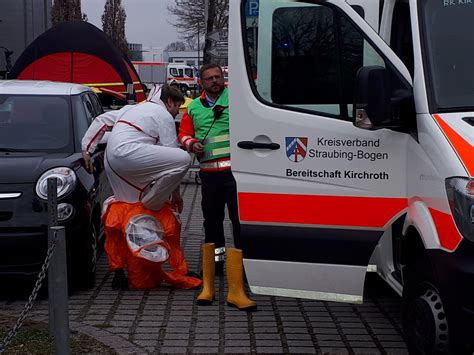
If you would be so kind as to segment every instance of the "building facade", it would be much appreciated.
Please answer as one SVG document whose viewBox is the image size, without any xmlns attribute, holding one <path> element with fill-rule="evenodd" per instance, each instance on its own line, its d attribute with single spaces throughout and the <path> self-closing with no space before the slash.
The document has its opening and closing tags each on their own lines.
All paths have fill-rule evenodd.
<svg viewBox="0 0 474 355">
<path fill-rule="evenodd" d="M 9 64 L 6 57 L 7 52 L 13 52 L 9 57 L 12 66 L 23 51 L 31 42 L 48 29 L 51 28 L 51 18 L 52 0 L 0 0 L 0 78 L 4 78 Z"/>
<path fill-rule="evenodd" d="M 128 43 L 129 53 L 130 53 L 129 56 L 131 61 L 143 61 L 143 51 L 144 53 L 143 47 L 141 43 Z"/>
<path fill-rule="evenodd" d="M 191 66 L 200 67 L 203 63 L 203 51 L 164 51 L 163 54 L 163 61 L 171 63 L 181 63 L 186 64 Z"/>
</svg>

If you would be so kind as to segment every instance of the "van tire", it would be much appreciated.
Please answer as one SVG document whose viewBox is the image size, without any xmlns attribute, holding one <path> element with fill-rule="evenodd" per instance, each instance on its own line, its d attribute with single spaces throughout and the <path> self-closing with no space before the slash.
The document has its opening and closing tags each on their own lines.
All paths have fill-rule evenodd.
<svg viewBox="0 0 474 355">
<path fill-rule="evenodd" d="M 411 354 L 442 354 L 448 352 L 449 344 L 449 335 L 448 324 L 441 297 L 432 281 L 431 272 L 426 269 L 428 264 L 423 263 L 423 260 L 427 261 L 427 258 L 422 258 L 413 264 L 405 267 L 404 274 L 405 281 L 403 293 L 403 300 L 402 319 L 405 337 L 408 349 Z"/>
</svg>

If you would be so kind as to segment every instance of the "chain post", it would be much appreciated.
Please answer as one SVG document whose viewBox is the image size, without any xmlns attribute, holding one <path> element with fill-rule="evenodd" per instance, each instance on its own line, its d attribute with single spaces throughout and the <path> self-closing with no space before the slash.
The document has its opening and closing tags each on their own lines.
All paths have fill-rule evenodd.
<svg viewBox="0 0 474 355">
<path fill-rule="evenodd" d="M 66 235 L 64 226 L 50 228 L 55 236 L 57 234 L 57 250 L 51 261 L 49 269 L 49 278 L 51 281 L 52 288 L 49 289 L 49 308 L 53 310 L 53 315 L 54 319 L 53 326 L 53 330 L 55 342 L 56 354 L 63 355 L 70 355 L 70 339 L 69 320 L 68 297 L 67 263 L 66 246 Z M 53 295 L 54 302 L 51 304 L 51 296 Z"/>
<path fill-rule="evenodd" d="M 56 236 L 51 228 L 57 226 L 57 178 L 47 178 L 47 193 L 48 197 L 47 201 L 48 221 L 48 245 L 51 245 L 52 241 Z M 48 271 L 48 304 L 49 308 L 48 317 L 49 334 L 54 337 L 54 308 L 53 306 L 55 302 L 54 297 L 54 292 L 51 292 L 54 286 L 53 285 L 54 274 L 55 270 L 51 268 Z"/>
</svg>

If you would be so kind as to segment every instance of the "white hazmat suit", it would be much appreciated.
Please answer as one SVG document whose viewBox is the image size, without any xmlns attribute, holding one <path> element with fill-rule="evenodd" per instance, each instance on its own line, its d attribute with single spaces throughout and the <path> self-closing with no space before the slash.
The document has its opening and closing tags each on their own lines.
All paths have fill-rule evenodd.
<svg viewBox="0 0 474 355">
<path fill-rule="evenodd" d="M 188 153 L 180 149 L 178 144 L 174 119 L 160 99 L 161 90 L 152 90 L 146 102 L 135 105 L 128 105 L 117 111 L 110 111 L 98 116 L 93 122 L 82 141 L 82 150 L 92 153 L 105 132 L 114 126 L 108 138 L 105 159 L 106 172 L 116 200 L 131 203 L 141 201 L 146 208 L 154 210 L 160 209 L 179 185 L 190 165 L 190 157 Z"/>
</svg>

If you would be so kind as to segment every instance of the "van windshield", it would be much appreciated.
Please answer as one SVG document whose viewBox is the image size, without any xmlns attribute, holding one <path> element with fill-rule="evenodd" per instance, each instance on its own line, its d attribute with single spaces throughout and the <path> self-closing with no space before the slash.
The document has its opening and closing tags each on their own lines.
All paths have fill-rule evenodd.
<svg viewBox="0 0 474 355">
<path fill-rule="evenodd" d="M 43 151 L 68 152 L 73 148 L 71 113 L 69 96 L 12 95 L 0 94 L 0 151 Z"/>
<path fill-rule="evenodd" d="M 430 104 L 435 112 L 452 111 L 474 111 L 474 37 L 472 30 L 474 15 L 474 3 L 470 0 L 426 0 L 421 3 L 420 14 L 421 14 L 423 50 Z"/>
<path fill-rule="evenodd" d="M 193 78 L 194 76 L 193 69 L 191 68 L 185 68 L 185 75 L 190 78 Z"/>
</svg>

